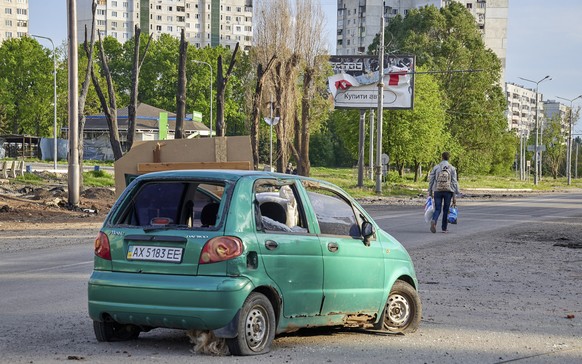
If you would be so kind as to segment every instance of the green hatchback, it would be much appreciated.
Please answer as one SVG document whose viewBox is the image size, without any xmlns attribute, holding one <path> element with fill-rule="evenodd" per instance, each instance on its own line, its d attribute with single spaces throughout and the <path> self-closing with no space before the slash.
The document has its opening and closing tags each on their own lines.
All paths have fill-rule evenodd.
<svg viewBox="0 0 582 364">
<path fill-rule="evenodd" d="M 378 226 L 360 205 L 341 189 L 329 183 L 299 176 L 255 171 L 192 170 L 151 173 L 138 177 L 128 186 L 112 208 L 95 242 L 94 268 L 88 284 L 88 305 L 97 341 L 135 340 L 141 332 L 161 327 L 189 330 L 212 330 L 216 336 L 224 339 L 233 355 L 254 355 L 268 352 L 276 334 L 297 330 L 302 327 L 331 326 L 355 327 L 408 333 L 417 330 L 421 317 L 421 304 L 417 289 L 418 284 L 410 257 L 401 244 Z"/>
</svg>

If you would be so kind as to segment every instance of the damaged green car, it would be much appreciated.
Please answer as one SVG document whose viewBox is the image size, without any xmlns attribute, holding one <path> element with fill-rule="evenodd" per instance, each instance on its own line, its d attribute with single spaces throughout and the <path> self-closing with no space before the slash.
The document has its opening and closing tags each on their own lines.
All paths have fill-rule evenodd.
<svg viewBox="0 0 582 364">
<path fill-rule="evenodd" d="M 217 337 L 224 338 L 233 355 L 254 355 L 268 352 L 276 334 L 293 331 L 303 327 L 332 326 L 354 327 L 407 333 L 416 331 L 420 321 L 422 308 L 417 289 L 418 284 L 410 257 L 401 244 L 377 225 L 361 206 L 342 190 L 329 183 L 299 176 L 255 171 L 192 170 L 151 173 L 136 178 L 117 200 L 106 219 L 95 242 L 94 268 L 88 284 L 88 307 L 98 342 L 137 339 L 140 332 L 162 327 L 189 330 L 212 330 Z"/>
</svg>

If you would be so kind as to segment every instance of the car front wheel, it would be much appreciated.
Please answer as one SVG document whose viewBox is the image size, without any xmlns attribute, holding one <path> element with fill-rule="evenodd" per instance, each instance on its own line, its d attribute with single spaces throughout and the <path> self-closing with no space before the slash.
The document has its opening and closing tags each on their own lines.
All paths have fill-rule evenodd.
<svg viewBox="0 0 582 364">
<path fill-rule="evenodd" d="M 382 324 L 381 329 L 392 332 L 411 333 L 415 332 L 418 328 L 421 319 L 422 309 L 420 298 L 416 289 L 406 282 L 398 280 L 394 284 L 388 297 L 382 317 Z"/>
<path fill-rule="evenodd" d="M 105 322 L 93 321 L 94 331 L 96 338 L 99 342 L 121 341 L 125 341 L 137 339 L 139 335 L 141 330 L 137 326 L 128 324 L 121 324 L 114 322 Z"/>
<path fill-rule="evenodd" d="M 266 353 L 270 351 L 270 347 L 274 338 L 276 329 L 276 322 L 273 308 L 267 297 L 260 293 L 254 292 L 248 296 L 240 312 L 239 319 L 237 326 L 237 337 L 230 339 L 226 341 L 231 354 L 236 355 L 254 355 Z"/>
</svg>

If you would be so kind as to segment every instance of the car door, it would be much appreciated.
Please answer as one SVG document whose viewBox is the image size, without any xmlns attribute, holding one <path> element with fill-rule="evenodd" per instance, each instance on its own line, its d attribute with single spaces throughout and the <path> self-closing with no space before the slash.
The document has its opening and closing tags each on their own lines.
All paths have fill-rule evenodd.
<svg viewBox="0 0 582 364">
<path fill-rule="evenodd" d="M 322 249 L 324 270 L 324 301 L 321 314 L 325 315 L 335 313 L 364 313 L 373 314 L 377 313 L 384 295 L 384 285 L 385 269 L 383 255 L 383 249 L 377 241 L 373 240 L 369 244 L 365 244 L 360 232 L 360 228 L 364 215 L 350 201 L 346 196 L 339 191 L 319 185 L 306 185 L 307 195 L 319 226 L 319 238 Z"/>
<path fill-rule="evenodd" d="M 276 284 L 281 293 L 283 302 L 283 313 L 284 317 L 314 316 L 319 314 L 323 295 L 323 267 L 322 254 L 318 236 L 311 231 L 315 228 L 310 227 L 297 194 L 297 190 L 294 180 L 275 180 L 264 179 L 256 181 L 254 189 L 254 205 L 256 225 L 256 235 L 266 273 Z"/>
</svg>

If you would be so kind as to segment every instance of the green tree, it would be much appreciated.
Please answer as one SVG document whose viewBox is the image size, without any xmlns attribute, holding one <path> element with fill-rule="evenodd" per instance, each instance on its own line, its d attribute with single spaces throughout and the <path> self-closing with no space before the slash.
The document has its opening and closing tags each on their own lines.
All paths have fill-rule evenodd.
<svg viewBox="0 0 582 364">
<path fill-rule="evenodd" d="M 2 118 L 2 124 L 0 128 L 6 132 L 18 134 L 27 134 L 41 136 L 48 136 L 53 124 L 53 61 L 51 51 L 42 47 L 35 39 L 28 37 L 6 39 L 0 47 L 0 85 L 3 89 L 0 93 L 0 99 Z"/>
<path fill-rule="evenodd" d="M 566 135 L 563 131 L 563 122 L 561 116 L 557 114 L 546 122 L 543 131 L 542 141 L 546 149 L 543 153 L 543 160 L 544 164 L 549 170 L 553 178 L 557 179 L 560 171 L 560 167 L 564 166 L 564 163 L 566 158 L 567 144 Z"/>
<path fill-rule="evenodd" d="M 415 78 L 415 104 L 413 110 L 396 110 L 384 112 L 384 138 L 385 148 L 389 153 L 392 162 L 396 164 L 398 172 L 402 176 L 405 165 L 413 165 L 415 172 L 415 181 L 419 179 L 420 166 L 425 165 L 429 166 L 442 151 L 447 150 L 451 151 L 457 149 L 446 126 L 447 122 L 446 106 L 444 102 L 443 92 L 441 92 L 434 76 L 430 74 L 418 74 Z M 422 72 L 422 67 L 416 70 Z"/>
<path fill-rule="evenodd" d="M 501 62 L 491 50 L 486 48 L 473 17 L 467 9 L 460 3 L 454 2 L 440 9 L 430 6 L 411 10 L 405 18 L 398 16 L 392 20 L 386 28 L 386 39 L 392 42 L 391 46 L 403 53 L 412 53 L 417 56 L 417 66 L 425 66 L 428 70 L 435 71 L 438 81 L 445 93 L 448 117 L 446 127 L 461 147 L 456 163 L 459 170 L 474 173 L 489 173 L 500 168 L 494 164 L 500 164 L 503 168 L 510 169 L 513 158 L 499 160 L 499 154 L 506 156 L 507 128 L 505 115 L 506 103 L 499 81 L 501 77 Z M 378 44 L 376 40 L 369 50 L 374 51 Z"/>
</svg>

